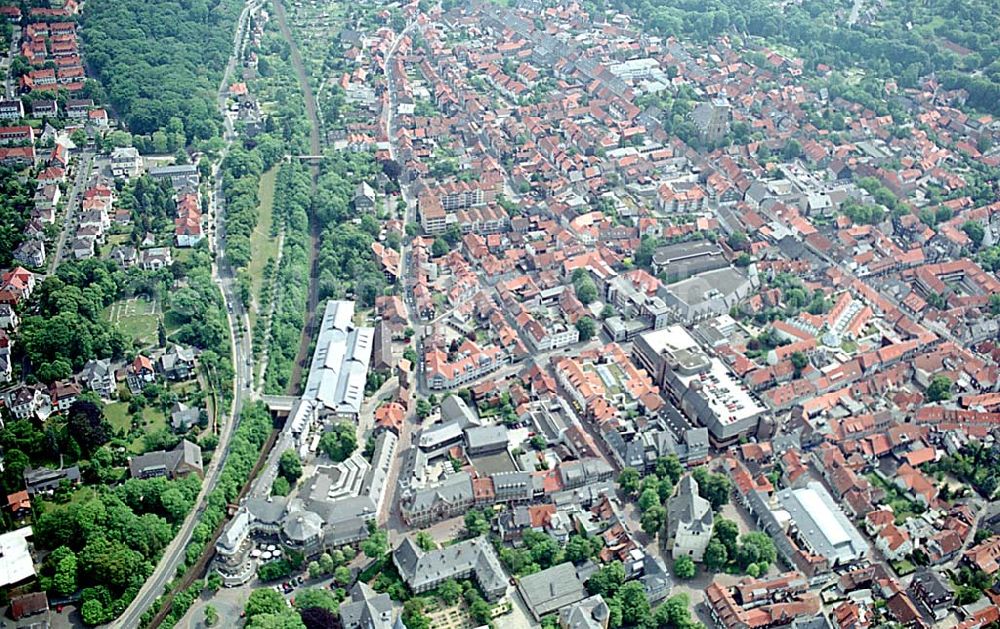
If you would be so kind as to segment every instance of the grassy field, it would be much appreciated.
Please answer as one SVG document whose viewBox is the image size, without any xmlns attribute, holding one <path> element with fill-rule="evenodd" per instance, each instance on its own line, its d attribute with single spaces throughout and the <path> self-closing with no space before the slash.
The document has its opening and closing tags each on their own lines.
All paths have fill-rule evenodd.
<svg viewBox="0 0 1000 629">
<path fill-rule="evenodd" d="M 104 316 L 123 333 L 134 340 L 142 347 L 154 346 L 157 342 L 157 328 L 159 320 L 159 304 L 140 298 L 132 298 L 113 303 L 105 311 Z"/>
<path fill-rule="evenodd" d="M 144 434 L 160 431 L 167 429 L 168 421 L 164 413 L 158 409 L 147 407 L 143 409 L 141 426 Z M 142 453 L 144 450 L 143 436 L 138 436 L 129 446 L 129 451 L 136 453 Z"/>
<path fill-rule="evenodd" d="M 271 236 L 273 217 L 274 196 L 277 168 L 273 168 L 261 175 L 259 191 L 260 204 L 257 225 L 251 236 L 250 248 L 252 255 L 247 268 L 251 281 L 251 302 L 255 305 L 259 303 L 263 280 L 263 271 L 268 260 L 275 259 L 278 253 L 278 239 Z M 252 329 L 256 322 L 257 310 L 256 306 L 250 309 L 250 324 Z"/>
<path fill-rule="evenodd" d="M 64 504 L 75 504 L 84 502 L 96 496 L 96 490 L 91 486 L 81 485 L 69 494 L 69 501 L 66 503 L 58 503 L 50 499 L 44 499 L 40 501 L 45 504 L 45 513 L 53 509 L 61 507 Z"/>
<path fill-rule="evenodd" d="M 126 433 L 131 430 L 132 418 L 128 411 L 128 404 L 123 402 L 115 402 L 105 406 L 105 415 L 116 433 L 123 429 Z M 166 415 L 157 408 L 145 407 L 142 412 L 141 428 L 143 433 L 150 433 L 166 429 L 168 422 Z M 130 452 L 139 453 L 143 452 L 143 440 L 141 435 L 132 441 L 128 448 Z"/>
<path fill-rule="evenodd" d="M 115 402 L 105 405 L 105 415 L 115 432 L 123 430 L 127 433 L 131 426 L 131 418 L 128 413 L 128 404 L 123 402 Z"/>
</svg>

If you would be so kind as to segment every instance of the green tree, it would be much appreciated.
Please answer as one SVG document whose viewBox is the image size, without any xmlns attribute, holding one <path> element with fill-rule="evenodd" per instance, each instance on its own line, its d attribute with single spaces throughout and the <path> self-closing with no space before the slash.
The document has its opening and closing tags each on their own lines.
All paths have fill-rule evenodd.
<svg viewBox="0 0 1000 629">
<path fill-rule="evenodd" d="M 656 490 L 652 489 L 646 489 L 641 494 L 638 501 L 638 506 L 643 512 L 654 506 L 660 506 L 661 504 L 660 498 Z"/>
<path fill-rule="evenodd" d="M 690 610 L 690 600 L 687 595 L 682 593 L 674 596 L 670 598 L 657 609 L 654 615 L 655 626 L 664 629 L 685 629 L 700 626 L 696 623 L 692 622 Z"/>
<path fill-rule="evenodd" d="M 307 571 L 310 578 L 315 579 L 321 577 L 324 573 L 318 561 L 310 561 L 307 567 Z"/>
<path fill-rule="evenodd" d="M 279 460 L 279 466 L 278 473 L 287 480 L 290 484 L 294 484 L 302 474 L 302 465 L 301 460 L 297 452 L 293 449 L 287 449 L 282 454 Z"/>
<path fill-rule="evenodd" d="M 596 325 L 593 319 L 587 315 L 577 320 L 575 326 L 579 334 L 579 341 L 589 341 L 594 335 L 596 331 Z"/>
<path fill-rule="evenodd" d="M 448 579 L 439 586 L 437 590 L 440 597 L 447 605 L 454 605 L 460 601 L 462 594 L 462 588 L 460 584 L 453 579 Z"/>
<path fill-rule="evenodd" d="M 798 378 L 802 371 L 809 363 L 808 358 L 804 352 L 796 351 L 791 354 L 790 360 L 794 368 L 795 377 Z"/>
<path fill-rule="evenodd" d="M 473 509 L 468 511 L 465 516 L 464 521 L 465 528 L 469 537 L 477 537 L 488 533 L 490 528 L 490 523 L 482 511 Z"/>
<path fill-rule="evenodd" d="M 651 619 L 651 611 L 648 599 L 642 585 L 639 581 L 633 580 L 622 585 L 617 595 L 622 613 L 622 624 L 630 627 L 635 626 L 640 627 L 645 626 Z"/>
<path fill-rule="evenodd" d="M 339 611 L 339 602 L 328 590 L 318 587 L 313 588 L 307 588 L 296 593 L 294 606 L 299 610 L 310 608 L 320 608 L 335 612 Z"/>
<path fill-rule="evenodd" d="M 216 609 L 213 605 L 207 605 L 204 609 L 204 621 L 206 626 L 210 627 L 214 626 L 218 623 L 219 619 L 218 613 Z"/>
<path fill-rule="evenodd" d="M 264 614 L 273 614 L 281 611 L 287 607 L 284 598 L 274 590 L 270 588 L 254 589 L 250 594 L 245 605 L 244 611 L 248 622 L 256 616 Z"/>
<path fill-rule="evenodd" d="M 307 629 L 299 613 L 286 607 L 280 611 L 273 613 L 262 614 L 255 617 L 246 624 L 246 629 Z"/>
<path fill-rule="evenodd" d="M 408 629 L 429 629 L 430 625 L 430 621 L 423 613 L 426 607 L 425 601 L 419 597 L 412 597 L 404 603 L 401 616 L 404 623 Z"/>
<path fill-rule="evenodd" d="M 578 299 L 583 305 L 587 305 L 595 301 L 598 296 L 598 291 L 593 279 L 587 274 L 583 274 L 578 281 L 574 281 L 574 288 Z"/>
<path fill-rule="evenodd" d="M 621 562 L 616 560 L 604 566 L 590 577 L 585 584 L 589 593 L 593 595 L 600 594 L 606 601 L 612 598 L 617 594 L 619 589 L 625 581 L 625 571 Z"/>
<path fill-rule="evenodd" d="M 728 236 L 727 243 L 732 250 L 737 251 L 744 251 L 749 245 L 749 241 L 745 233 L 740 231 L 736 231 Z"/>
<path fill-rule="evenodd" d="M 58 564 L 52 582 L 52 588 L 55 594 L 61 597 L 67 597 L 73 594 L 77 589 L 77 559 L 75 554 L 70 551 L 69 554 L 62 558 Z"/>
<path fill-rule="evenodd" d="M 714 511 L 718 511 L 721 507 L 729 502 L 732 486 L 729 477 L 723 474 L 711 473 L 704 467 L 700 467 L 693 470 L 693 475 L 699 486 L 699 494 L 710 502 Z"/>
<path fill-rule="evenodd" d="M 962 229 L 972 242 L 974 249 L 978 249 L 981 247 L 985 234 L 985 230 L 978 222 L 969 220 L 965 222 L 962 227 Z"/>
<path fill-rule="evenodd" d="M 106 616 L 103 604 L 97 599 L 85 600 L 81 608 L 81 615 L 84 623 L 92 626 L 100 624 L 106 620 Z"/>
<path fill-rule="evenodd" d="M 592 554 L 592 547 L 586 538 L 580 535 L 572 535 L 567 542 L 565 550 L 565 556 L 567 560 L 576 563 L 581 563 L 589 558 Z"/>
<path fill-rule="evenodd" d="M 682 580 L 687 580 L 693 578 L 696 572 L 696 567 L 693 561 L 690 557 L 682 556 L 674 561 L 673 566 L 673 571 L 675 576 Z"/>
<path fill-rule="evenodd" d="M 633 495 L 637 492 L 639 485 L 640 477 L 638 472 L 635 468 L 625 467 L 620 474 L 618 480 L 619 485 L 624 493 L 627 495 Z"/>
<path fill-rule="evenodd" d="M 361 550 L 370 558 L 375 559 L 379 559 L 386 555 L 388 551 L 388 536 L 385 530 L 380 529 L 371 532 L 368 538 L 361 543 Z"/>
<path fill-rule="evenodd" d="M 272 483 L 271 494 L 273 496 L 286 496 L 291 492 L 291 487 L 287 479 L 282 476 L 276 476 Z"/>
<path fill-rule="evenodd" d="M 319 443 L 319 448 L 331 458 L 334 462 L 341 462 L 347 459 L 357 448 L 358 444 L 356 430 L 353 426 L 345 423 L 337 423 L 329 430 L 323 433 Z"/>
<path fill-rule="evenodd" d="M 415 542 L 420 549 L 424 551 L 431 551 L 437 548 L 437 545 L 432 536 L 425 531 L 418 531 L 415 537 Z"/>
<path fill-rule="evenodd" d="M 776 561 L 776 550 L 770 537 L 762 532 L 756 531 L 741 535 L 735 556 L 736 562 L 744 569 L 749 571 L 751 564 L 756 564 L 759 570 L 761 566 L 765 568 Z"/>
<path fill-rule="evenodd" d="M 81 399 L 74 402 L 69 408 L 67 414 L 67 430 L 69 435 L 78 443 L 85 454 L 89 455 L 102 445 L 108 442 L 111 436 L 111 426 L 105 417 L 101 406 L 87 399 Z"/>
<path fill-rule="evenodd" d="M 705 566 L 710 570 L 714 572 L 722 571 L 728 562 L 728 554 L 725 545 L 717 539 L 712 539 L 707 546 L 703 559 Z"/>
<path fill-rule="evenodd" d="M 672 485 L 676 485 L 679 481 L 683 473 L 684 469 L 677 456 L 672 454 L 668 456 L 658 458 L 655 462 L 654 469 L 655 473 L 659 478 L 668 479 Z"/>
<path fill-rule="evenodd" d="M 657 504 L 644 511 L 641 517 L 641 525 L 643 530 L 647 535 L 654 536 L 663 528 L 666 518 L 666 508 Z"/>
<path fill-rule="evenodd" d="M 352 579 L 352 574 L 350 569 L 346 566 L 340 566 L 334 570 L 334 579 L 339 585 L 346 586 L 350 584 Z"/>
<path fill-rule="evenodd" d="M 480 598 L 471 603 L 469 607 L 469 614 L 474 621 L 480 625 L 485 625 L 489 623 L 492 618 L 492 608 L 486 601 Z"/>
<path fill-rule="evenodd" d="M 928 400 L 932 402 L 937 402 L 947 400 L 951 398 L 952 381 L 946 376 L 942 375 L 935 375 L 932 379 L 926 391 Z"/>
<path fill-rule="evenodd" d="M 441 257 L 446 255 L 450 252 L 451 248 L 446 240 L 442 237 L 438 237 L 432 242 L 431 252 L 433 257 Z"/>
<path fill-rule="evenodd" d="M 717 539 L 723 544 L 730 556 L 734 554 L 737 544 L 739 533 L 738 525 L 734 521 L 719 517 L 715 521 L 713 528 L 713 538 Z"/>
<path fill-rule="evenodd" d="M 798 158 L 802 153 L 802 145 L 796 140 L 791 138 L 785 145 L 782 151 L 782 157 L 784 161 L 791 161 Z"/>
</svg>

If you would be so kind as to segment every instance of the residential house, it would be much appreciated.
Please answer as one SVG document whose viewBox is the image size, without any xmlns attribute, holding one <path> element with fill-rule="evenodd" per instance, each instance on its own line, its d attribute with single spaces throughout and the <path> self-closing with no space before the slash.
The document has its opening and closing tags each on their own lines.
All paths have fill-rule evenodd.
<svg viewBox="0 0 1000 629">
<path fill-rule="evenodd" d="M 76 383 L 71 381 L 67 382 L 56 381 L 50 385 L 49 392 L 50 402 L 53 412 L 66 412 L 70 407 L 78 398 L 81 392 L 81 387 Z"/>
<path fill-rule="evenodd" d="M 88 390 L 96 392 L 102 399 L 109 400 L 114 397 L 116 386 L 113 369 L 109 359 L 90 359 L 76 378 L 80 385 Z"/>
<path fill-rule="evenodd" d="M 126 382 L 132 394 L 140 394 L 146 384 L 148 384 L 156 381 L 156 372 L 152 361 L 147 357 L 140 354 L 126 367 Z"/>
<path fill-rule="evenodd" d="M 362 182 L 357 186 L 353 200 L 354 207 L 357 212 L 370 212 L 374 211 L 377 198 L 374 189 L 366 182 Z"/>
<path fill-rule="evenodd" d="M 13 493 L 7 496 L 7 503 L 6 508 L 15 522 L 26 518 L 32 515 L 32 510 L 29 493 L 25 490 Z"/>
<path fill-rule="evenodd" d="M 46 253 L 43 239 L 30 239 L 22 242 L 13 252 L 13 258 L 18 262 L 26 266 L 36 268 L 40 268 L 44 266 L 46 258 Z"/>
<path fill-rule="evenodd" d="M 174 345 L 161 355 L 157 362 L 157 366 L 160 373 L 169 380 L 176 381 L 187 380 L 193 376 L 196 362 L 195 355 L 195 351 L 191 348 L 185 347 L 178 345 Z"/>
<path fill-rule="evenodd" d="M 34 469 L 26 468 L 23 473 L 26 489 L 30 496 L 50 493 L 58 488 L 65 482 L 72 486 L 80 483 L 80 471 L 76 465 L 60 469 L 40 468 Z"/>
<path fill-rule="evenodd" d="M 129 472 L 131 478 L 147 478 L 165 476 L 169 479 L 182 477 L 192 473 L 203 476 L 203 467 L 201 451 L 199 446 L 185 439 L 180 442 L 173 450 L 149 452 L 129 459 Z"/>
<path fill-rule="evenodd" d="M 111 154 L 111 170 L 114 177 L 128 179 L 139 176 L 142 171 L 142 159 L 137 149 L 133 147 L 116 147 Z"/>
<path fill-rule="evenodd" d="M 169 247 L 154 247 L 142 250 L 140 257 L 140 266 L 145 270 L 158 270 L 168 267 L 173 263 L 171 251 Z"/>
</svg>

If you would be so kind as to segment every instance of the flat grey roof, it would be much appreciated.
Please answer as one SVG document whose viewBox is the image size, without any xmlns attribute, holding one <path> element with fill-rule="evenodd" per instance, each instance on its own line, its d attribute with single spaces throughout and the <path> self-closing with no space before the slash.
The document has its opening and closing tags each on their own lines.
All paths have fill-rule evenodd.
<svg viewBox="0 0 1000 629">
<path fill-rule="evenodd" d="M 674 296 L 688 305 L 698 304 L 707 301 L 715 294 L 728 295 L 733 293 L 747 280 L 746 276 L 732 267 L 728 267 L 703 273 L 671 285 L 666 289 Z"/>
<path fill-rule="evenodd" d="M 828 559 L 833 563 L 849 563 L 865 556 L 867 552 L 867 545 L 857 530 L 837 505 L 826 489 L 819 482 L 810 482 L 803 488 L 782 490 L 778 495 L 778 500 L 782 508 L 790 515 L 798 530 L 800 537 L 810 546 L 812 551 Z"/>
</svg>

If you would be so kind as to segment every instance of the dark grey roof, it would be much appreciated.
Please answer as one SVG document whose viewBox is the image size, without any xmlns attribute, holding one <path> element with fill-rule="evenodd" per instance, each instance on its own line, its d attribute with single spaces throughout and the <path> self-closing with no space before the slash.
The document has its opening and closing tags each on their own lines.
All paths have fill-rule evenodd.
<svg viewBox="0 0 1000 629">
<path fill-rule="evenodd" d="M 359 582 L 352 589 L 350 593 L 350 599 L 341 604 L 340 608 L 341 620 L 345 629 L 389 629 L 392 625 L 393 607 L 391 598 L 385 593 L 378 594 L 367 584 Z"/>
<path fill-rule="evenodd" d="M 203 467 L 200 447 L 185 439 L 180 442 L 172 451 L 156 451 L 137 456 L 129 460 L 129 468 L 131 476 L 135 477 L 161 468 L 172 475 L 184 464 L 200 471 Z"/>
<path fill-rule="evenodd" d="M 560 626 L 566 629 L 604 629 L 609 618 L 610 611 L 602 596 L 598 594 L 582 600 L 573 605 L 560 610 Z"/>
<path fill-rule="evenodd" d="M 537 618 L 582 600 L 588 595 L 583 583 L 579 578 L 572 563 L 566 562 L 521 578 L 518 587 L 530 611 Z"/>
<path fill-rule="evenodd" d="M 422 587 L 464 574 L 474 573 L 476 579 L 486 593 L 501 591 L 506 587 L 507 577 L 497 554 L 487 538 L 479 537 L 471 539 L 440 549 L 424 553 L 407 536 L 393 553 L 393 560 L 401 576 L 413 590 L 420 591 Z"/>
<path fill-rule="evenodd" d="M 475 414 L 462 398 L 457 395 L 450 395 L 444 398 L 440 404 L 440 411 L 442 423 L 446 424 L 452 421 L 458 421 L 460 426 L 464 428 L 477 423 L 477 419 Z"/>
</svg>

